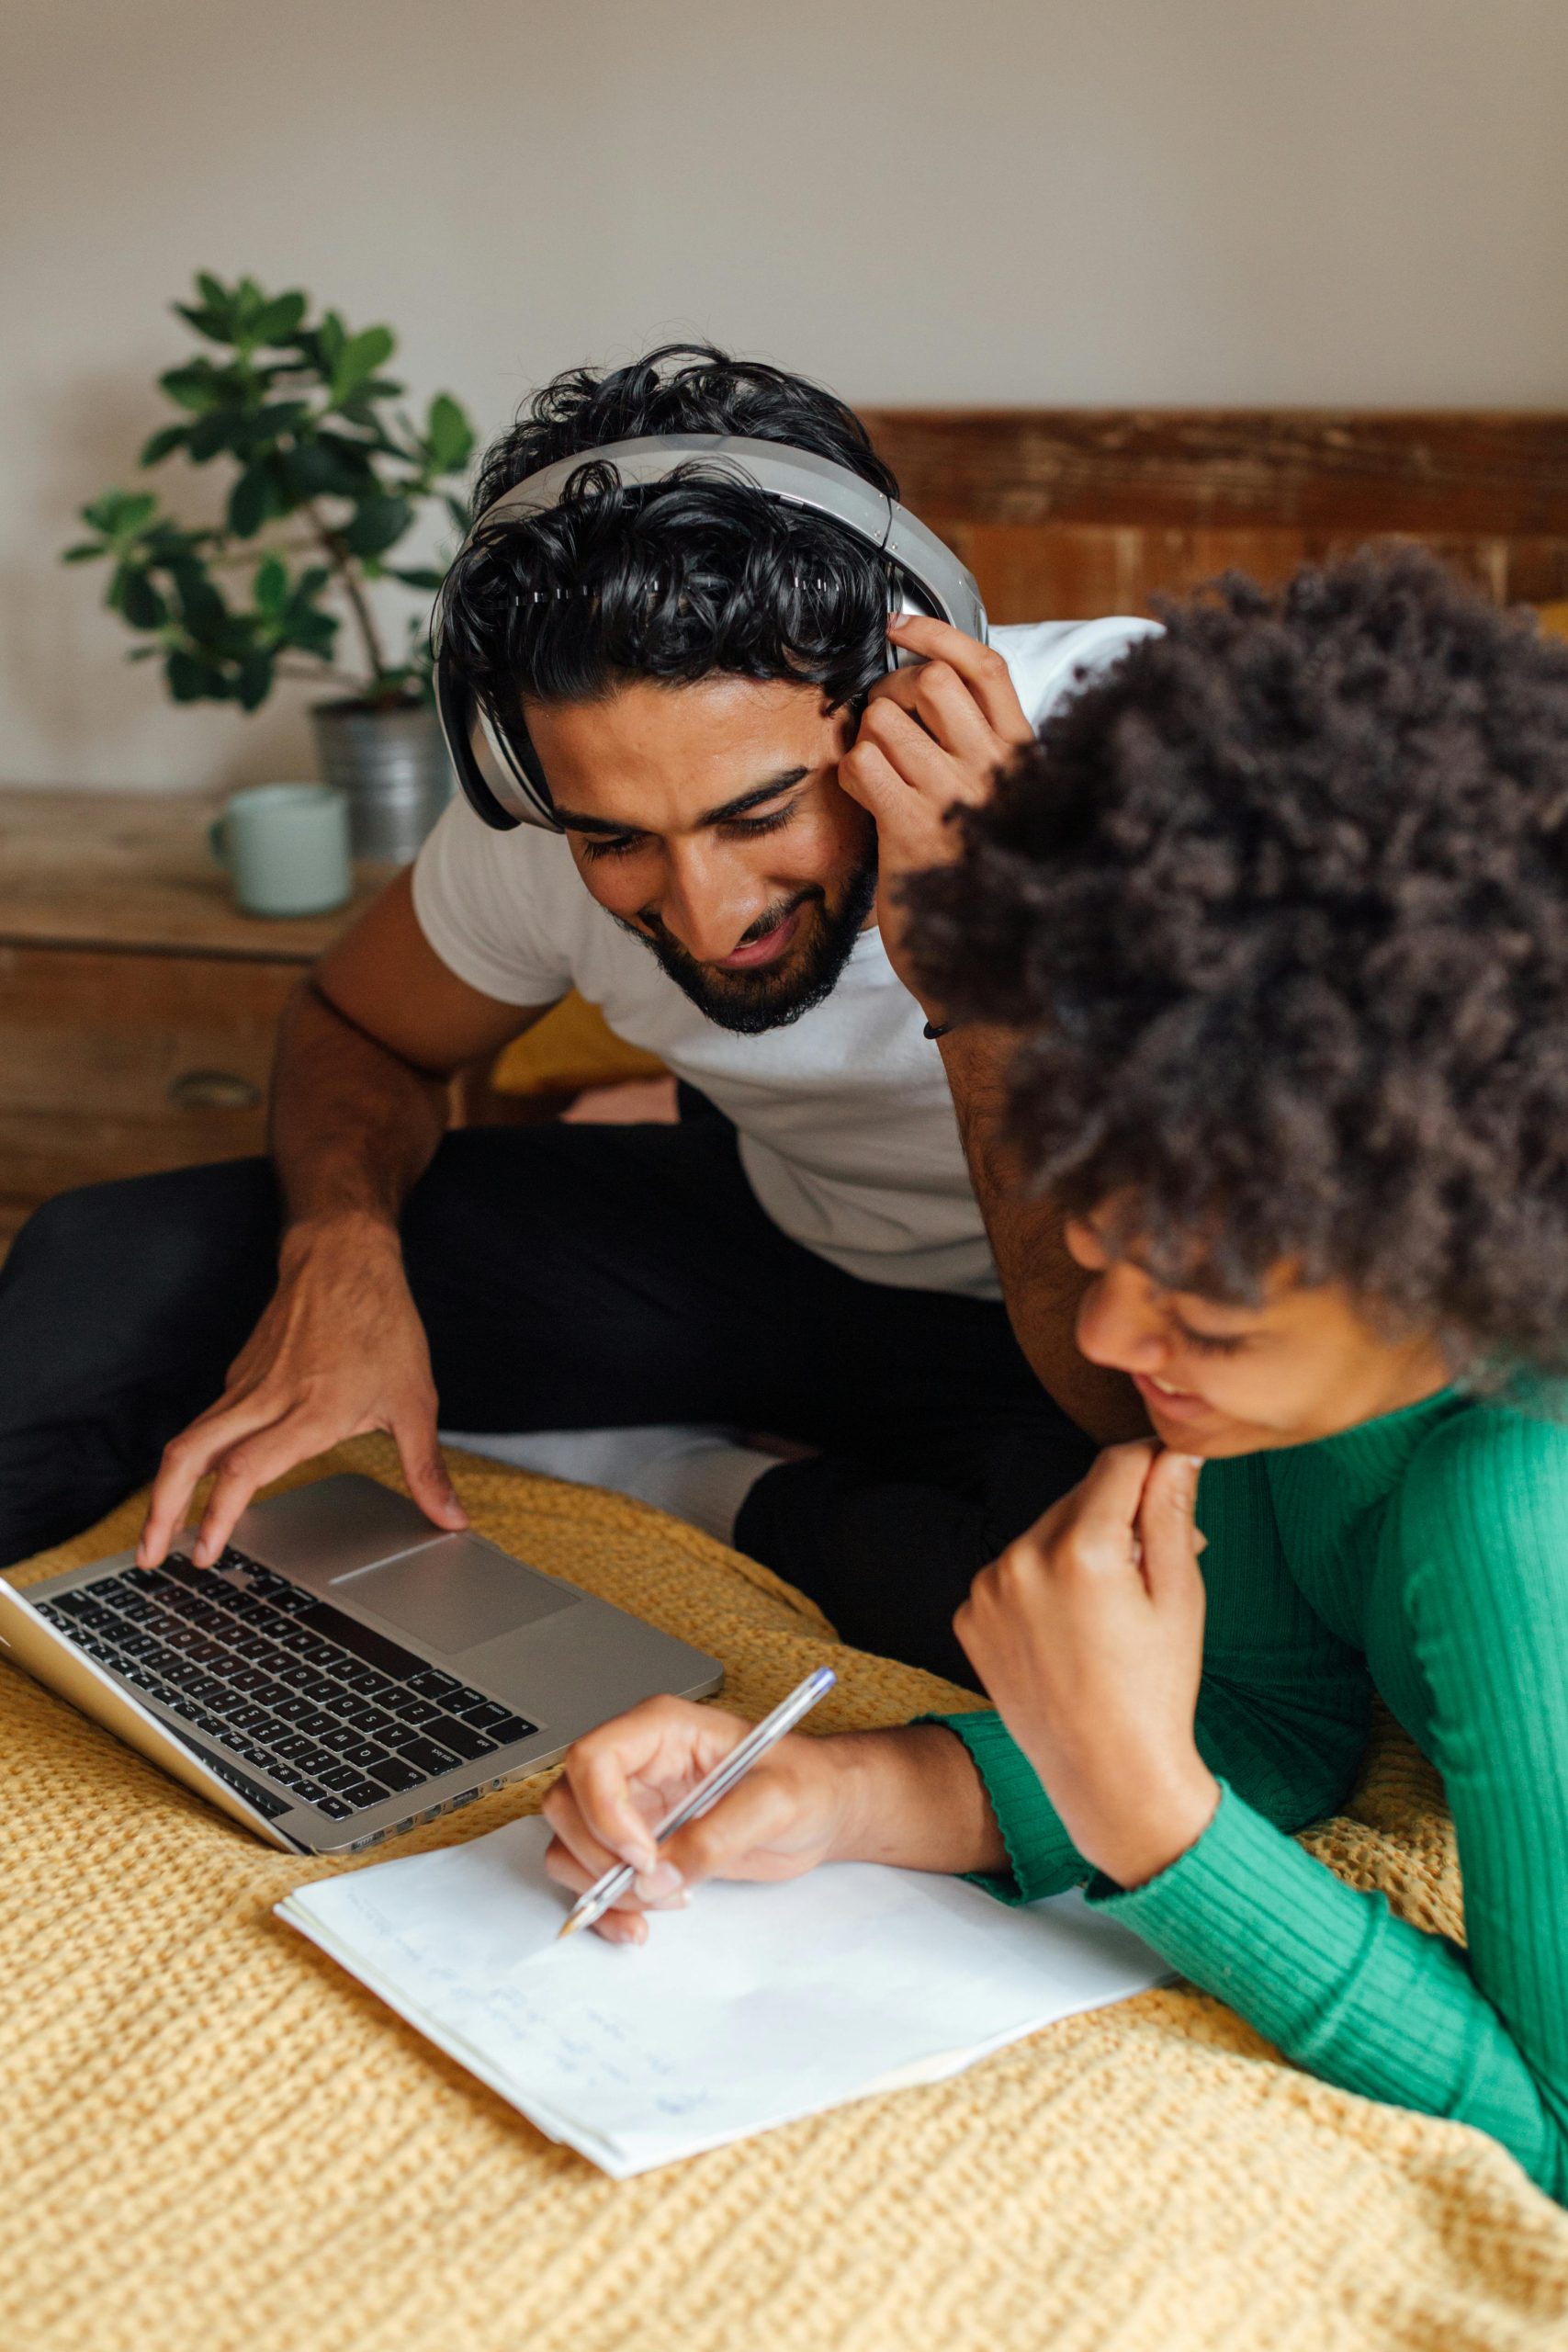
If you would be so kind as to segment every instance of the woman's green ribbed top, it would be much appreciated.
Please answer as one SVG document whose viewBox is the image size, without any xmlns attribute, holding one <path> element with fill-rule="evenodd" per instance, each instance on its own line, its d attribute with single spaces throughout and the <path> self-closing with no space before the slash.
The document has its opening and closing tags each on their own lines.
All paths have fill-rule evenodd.
<svg viewBox="0 0 1568 2352">
<path fill-rule="evenodd" d="M 1543 2189 L 1568 2203 L 1568 1425 L 1529 1405 L 1479 1400 L 1451 1391 L 1314 1444 L 1208 1464 L 1199 1483 L 1208 1609 L 1197 1745 L 1224 1787 L 1219 1811 L 1199 1840 L 1155 1880 L 1128 1892 L 1095 1878 L 1089 1898 L 1131 1927 L 1190 1980 L 1226 2001 L 1292 2058 L 1329 2081 L 1364 2095 L 1477 2125 L 1506 2145 Z M 1372 1686 L 1442 1775 L 1454 1820 L 1464 1888 L 1468 1951 L 1397 1919 L 1382 1898 L 1348 1886 L 1284 1834 L 1334 1811 L 1360 1761 Z M 983 1882 L 1011 1901 L 1054 1894 L 1089 1876 L 1029 1765 L 992 1713 L 942 1717 L 967 1746 L 985 1781 L 1014 1868 L 1012 1880 Z"/>
</svg>

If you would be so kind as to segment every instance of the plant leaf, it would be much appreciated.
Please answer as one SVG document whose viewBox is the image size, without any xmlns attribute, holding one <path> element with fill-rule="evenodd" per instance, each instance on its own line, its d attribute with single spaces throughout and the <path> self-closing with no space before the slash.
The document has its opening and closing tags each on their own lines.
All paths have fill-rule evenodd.
<svg viewBox="0 0 1568 2352">
<path fill-rule="evenodd" d="M 160 628 L 167 616 L 166 606 L 145 571 L 127 566 L 118 575 L 110 596 L 129 625 L 136 628 L 149 630 Z"/>
<path fill-rule="evenodd" d="M 301 291 L 290 291 L 269 300 L 250 322 L 250 330 L 254 342 L 259 345 L 275 346 L 288 342 L 302 322 L 308 305 L 308 297 Z"/>
<path fill-rule="evenodd" d="M 242 538 L 253 537 L 275 513 L 273 484 L 265 468 L 257 465 L 245 468 L 234 483 L 228 503 L 228 520 L 230 530 Z"/>
<path fill-rule="evenodd" d="M 341 536 L 350 551 L 365 560 L 378 557 L 395 543 L 409 527 L 413 518 L 413 508 L 406 498 L 382 493 L 362 500 Z"/>
<path fill-rule="evenodd" d="M 171 696 L 177 702 L 190 702 L 205 698 L 226 699 L 227 690 L 220 671 L 181 648 L 169 652 L 165 664 L 165 674 Z"/>
<path fill-rule="evenodd" d="M 388 359 L 395 346 L 395 338 L 390 330 L 381 325 L 367 329 L 345 341 L 333 370 L 332 390 L 334 404 L 352 395 Z"/>
<path fill-rule="evenodd" d="M 232 694 L 246 712 L 254 711 L 268 697 L 274 682 L 274 664 L 271 655 L 258 649 L 240 660 Z"/>
<path fill-rule="evenodd" d="M 217 382 L 219 372 L 206 359 L 199 359 L 163 373 L 158 379 L 159 385 L 172 400 L 184 408 L 200 413 L 213 407 L 220 396 Z"/>
<path fill-rule="evenodd" d="M 459 404 L 447 393 L 438 393 L 430 402 L 424 432 L 424 444 L 434 468 L 441 472 L 452 472 L 466 465 L 473 448 L 476 436 L 472 425 Z"/>
<path fill-rule="evenodd" d="M 270 552 L 264 557 L 255 572 L 253 586 L 254 600 L 259 611 L 270 619 L 276 618 L 284 609 L 288 596 L 288 576 L 286 564 L 276 553 Z"/>
<path fill-rule="evenodd" d="M 140 454 L 139 463 L 143 469 L 155 465 L 184 445 L 191 428 L 179 424 L 171 424 L 157 431 L 146 441 Z"/>
</svg>

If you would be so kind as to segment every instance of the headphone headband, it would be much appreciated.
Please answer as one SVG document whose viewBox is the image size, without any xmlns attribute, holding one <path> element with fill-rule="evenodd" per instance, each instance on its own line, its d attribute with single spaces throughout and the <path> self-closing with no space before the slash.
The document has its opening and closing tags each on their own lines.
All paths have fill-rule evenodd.
<svg viewBox="0 0 1568 2352">
<path fill-rule="evenodd" d="M 985 643 L 988 625 L 973 576 L 940 538 L 907 509 L 847 467 L 792 446 L 730 435 L 671 434 L 643 436 L 612 443 L 555 461 L 503 492 L 471 526 L 463 551 L 496 521 L 545 514 L 559 504 L 572 478 L 586 466 L 601 463 L 613 467 L 624 484 L 637 487 L 659 483 L 694 462 L 749 483 L 774 500 L 828 516 L 881 556 L 890 569 L 889 609 L 939 617 Z M 479 817 L 500 831 L 525 821 L 558 831 L 543 772 L 520 721 L 502 735 L 437 645 L 434 679 L 438 712 L 459 784 Z M 903 660 L 889 643 L 889 668 Z"/>
</svg>

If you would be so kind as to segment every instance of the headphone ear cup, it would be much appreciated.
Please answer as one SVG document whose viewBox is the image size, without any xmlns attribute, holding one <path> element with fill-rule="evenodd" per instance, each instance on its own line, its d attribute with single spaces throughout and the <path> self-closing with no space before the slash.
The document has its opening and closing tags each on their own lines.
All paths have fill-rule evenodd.
<svg viewBox="0 0 1568 2352">
<path fill-rule="evenodd" d="M 547 784 L 535 749 L 519 721 L 520 742 L 503 741 L 468 685 L 455 675 L 449 664 L 438 656 L 434 671 L 435 699 L 443 733 L 458 786 L 474 812 L 492 830 L 508 831 L 525 823 L 558 831 Z"/>
<path fill-rule="evenodd" d="M 902 566 L 888 564 L 888 616 L 907 616 L 914 617 L 943 617 L 935 611 L 931 601 Z M 906 648 L 896 646 L 890 638 L 887 642 L 887 669 L 890 673 L 901 668 L 919 666 L 924 658 Z"/>
</svg>

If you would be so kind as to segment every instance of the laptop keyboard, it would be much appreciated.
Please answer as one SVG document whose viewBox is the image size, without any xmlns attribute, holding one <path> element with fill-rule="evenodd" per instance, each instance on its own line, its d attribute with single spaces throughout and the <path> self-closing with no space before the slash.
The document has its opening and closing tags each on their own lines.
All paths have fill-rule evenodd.
<svg viewBox="0 0 1568 2352">
<path fill-rule="evenodd" d="M 40 1613 L 86 1655 L 190 1727 L 259 1769 L 333 1821 L 345 1820 L 533 1734 L 537 1726 L 231 1547 L 210 1570 L 172 1553 L 160 1569 L 133 1568 L 38 1604 Z"/>
</svg>

